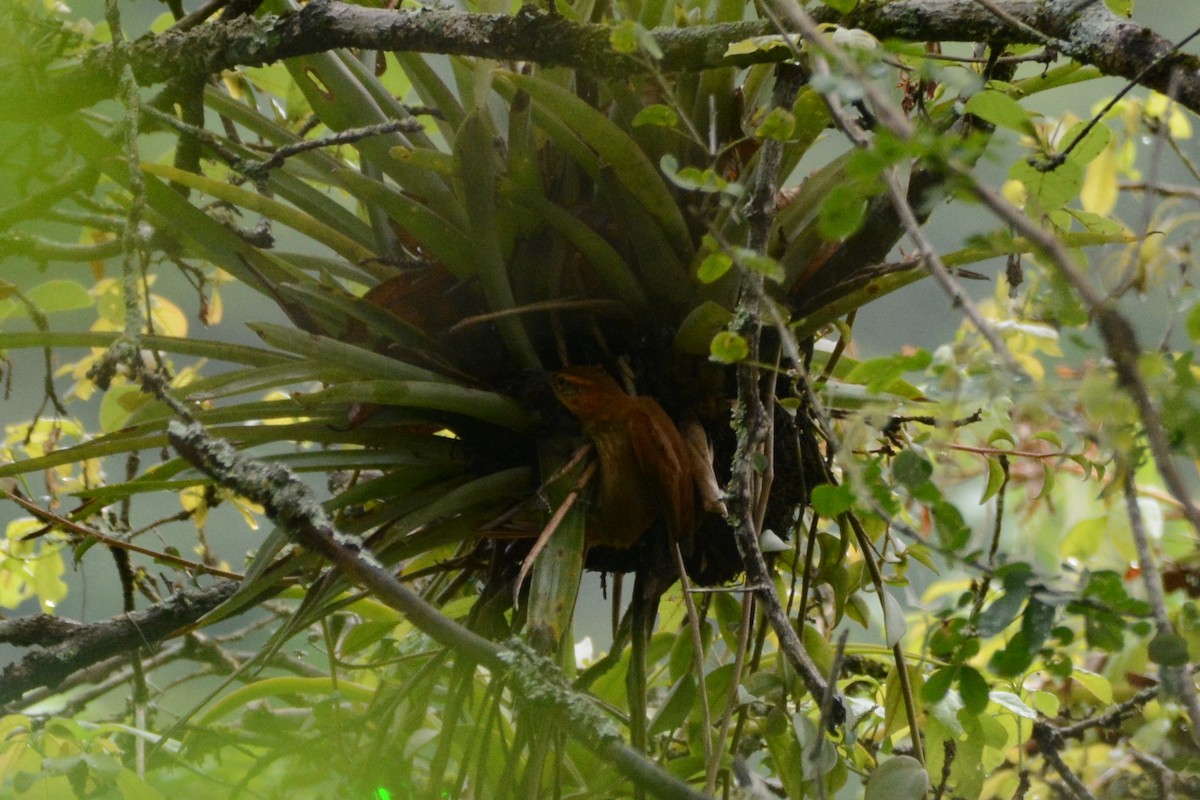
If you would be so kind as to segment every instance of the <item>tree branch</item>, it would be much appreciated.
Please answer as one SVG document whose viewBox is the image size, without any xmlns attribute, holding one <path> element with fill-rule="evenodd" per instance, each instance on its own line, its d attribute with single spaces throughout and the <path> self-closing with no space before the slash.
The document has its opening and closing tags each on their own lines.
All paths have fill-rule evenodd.
<svg viewBox="0 0 1200 800">
<path fill-rule="evenodd" d="M 76 626 L 72 632 L 59 623 L 60 644 L 30 652 L 20 661 L 6 666 L 0 674 L 0 704 L 9 703 L 20 698 L 24 692 L 41 687 L 55 687 L 78 671 L 112 656 L 125 653 L 138 646 L 155 644 L 173 632 L 195 621 L 232 595 L 240 582 L 231 580 L 221 580 L 206 588 L 181 592 L 138 613 L 119 615 L 103 622 Z M 19 621 L 13 620 L 4 628 L 3 635 L 15 642 L 28 641 L 28 636 L 21 633 Z"/>
<path fill-rule="evenodd" d="M 152 85 L 183 76 L 206 76 L 240 66 L 257 66 L 288 58 L 343 48 L 464 55 L 572 67 L 600 77 L 619 77 L 652 71 L 691 71 L 777 61 L 790 57 L 788 48 L 769 48 L 729 58 L 725 54 L 729 43 L 775 32 L 767 20 L 652 30 L 663 56 L 657 62 L 642 54 L 619 53 L 611 47 L 609 25 L 576 23 L 526 6 L 516 15 L 469 14 L 431 9 L 387 10 L 348 5 L 332 0 L 313 0 L 296 13 L 282 16 L 245 17 L 142 37 L 128 47 L 129 61 L 140 84 Z M 919 41 L 1007 41 L 1015 44 L 1052 42 L 1061 52 L 1108 75 L 1120 76 L 1165 93 L 1172 72 L 1181 73 L 1178 102 L 1200 113 L 1200 58 L 1176 51 L 1172 43 L 1155 32 L 1112 14 L 1101 1 L 1080 8 L 1079 0 L 997 0 L 991 3 L 1003 16 L 972 0 L 861 0 L 851 14 L 841 15 L 822 5 L 810 11 L 814 21 L 860 28 L 874 35 Z M 85 107 L 116 94 L 118 64 L 110 45 L 88 50 L 77 68 L 33 85 L 27 76 L 0 82 L 0 101 L 11 121 L 36 121 Z"/>
</svg>

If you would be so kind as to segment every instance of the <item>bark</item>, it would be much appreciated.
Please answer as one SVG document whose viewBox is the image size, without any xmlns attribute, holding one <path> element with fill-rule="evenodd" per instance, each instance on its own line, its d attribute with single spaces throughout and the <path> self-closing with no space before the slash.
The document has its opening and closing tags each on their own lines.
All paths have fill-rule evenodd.
<svg viewBox="0 0 1200 800">
<path fill-rule="evenodd" d="M 774 32 L 770 22 L 760 21 L 656 29 L 652 33 L 662 53 L 661 61 L 612 49 L 609 25 L 576 23 L 527 6 L 514 15 L 471 14 L 432 9 L 390 10 L 347 5 L 333 0 L 314 0 L 292 15 L 237 18 L 141 38 L 130 45 L 130 60 L 139 83 L 150 86 L 175 78 L 205 76 L 240 66 L 258 66 L 287 58 L 342 48 L 451 54 L 570 67 L 601 77 L 616 78 L 657 69 L 668 72 L 777 61 L 789 56 L 787 48 L 772 48 L 729 58 L 724 54 L 731 43 Z M 1102 71 L 1165 92 L 1172 72 L 1180 72 L 1178 101 L 1200 113 L 1200 58 L 1176 51 L 1169 40 L 1149 29 L 1113 15 L 1100 0 L 993 0 L 991 9 L 973 0 L 861 0 L 852 14 L 842 16 L 820 5 L 811 12 L 814 20 L 864 29 L 877 37 L 925 41 L 979 41 L 1043 44 Z M 111 46 L 99 46 L 85 53 L 79 67 L 37 82 L 20 72 L 0 83 L 0 100 L 10 121 L 45 119 L 91 105 L 116 93 L 117 72 Z"/>
</svg>

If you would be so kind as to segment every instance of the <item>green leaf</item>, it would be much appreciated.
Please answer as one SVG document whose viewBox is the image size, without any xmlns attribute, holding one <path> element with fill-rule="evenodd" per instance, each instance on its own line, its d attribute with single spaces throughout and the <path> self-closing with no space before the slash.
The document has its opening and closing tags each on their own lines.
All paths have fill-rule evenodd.
<svg viewBox="0 0 1200 800">
<path fill-rule="evenodd" d="M 780 264 L 773 257 L 751 254 L 739 254 L 739 263 L 750 271 L 761 274 L 768 279 L 778 283 L 784 279 L 784 273 Z"/>
<path fill-rule="evenodd" d="M 762 139 L 774 139 L 780 141 L 786 141 L 792 138 L 796 129 L 796 120 L 792 113 L 782 108 L 774 108 L 763 120 L 754 133 L 756 137 Z"/>
<path fill-rule="evenodd" d="M 932 356 L 927 350 L 920 350 L 911 355 L 897 355 L 866 360 L 854 366 L 846 376 L 846 381 L 864 384 L 869 392 L 873 394 L 892 391 L 897 391 L 893 387 L 906 372 L 924 370 L 932 361 Z"/>
<path fill-rule="evenodd" d="M 737 195 L 741 194 L 741 185 L 727 181 L 711 168 L 686 167 L 680 168 L 676 157 L 670 154 L 666 154 L 660 158 L 660 168 L 665 176 L 677 187 L 686 191 L 692 191 L 703 192 L 712 194 L 726 192 Z"/>
<path fill-rule="evenodd" d="M 369 380 L 337 384 L 321 391 L 295 396 L 300 405 L 332 403 L 366 403 L 428 409 L 432 411 L 460 414 L 515 430 L 527 429 L 532 421 L 523 407 L 514 399 L 489 391 L 437 382 L 410 381 Z"/>
<path fill-rule="evenodd" d="M 1035 595 L 1030 598 L 1023 615 L 1021 631 L 1028 639 L 1030 648 L 1035 650 L 1041 647 L 1052 632 L 1057 615 L 1057 611 L 1054 606 L 1041 600 Z"/>
<path fill-rule="evenodd" d="M 637 24 L 634 20 L 627 19 L 611 27 L 609 42 L 612 49 L 618 53 L 627 54 L 633 53 L 638 49 Z"/>
<path fill-rule="evenodd" d="M 300 232 L 314 241 L 326 246 L 347 260 L 356 263 L 374 258 L 375 253 L 341 232 L 322 223 L 293 207 L 258 193 L 249 191 L 233 185 L 169 165 L 149 163 L 142 163 L 142 169 L 145 173 L 194 189 L 231 204 L 242 210 L 258 213 Z"/>
<path fill-rule="evenodd" d="M 516 588 L 519 592 L 524 574 L 527 570 L 530 576 L 527 605 L 528 621 L 528 635 L 536 647 L 552 653 L 563 646 L 566 634 L 570 631 L 584 565 L 586 504 L 576 502 L 561 518 L 554 532 L 534 561 L 523 564 Z M 560 509 L 576 485 L 585 465 L 578 463 L 564 473 L 575 444 L 562 435 L 544 440 L 539 448 L 539 460 L 543 474 L 559 476 L 541 489 L 551 509 Z"/>
<path fill-rule="evenodd" d="M 1060 140 L 1064 146 L 1072 145 L 1069 158 L 1077 161 L 1081 164 L 1086 164 L 1095 159 L 1110 143 L 1113 135 L 1111 129 L 1105 124 L 1094 125 L 1082 139 L 1076 143 L 1076 139 L 1090 123 L 1090 121 L 1082 121 L 1072 126 Z"/>
<path fill-rule="evenodd" d="M 350 371 L 357 375 L 402 380 L 435 381 L 447 379 L 431 371 L 333 338 L 308 333 L 289 326 L 266 323 L 247 323 L 248 327 L 270 345 L 320 361 L 343 372 Z"/>
<path fill-rule="evenodd" d="M 500 194 L 532 211 L 538 219 L 551 226 L 577 249 L 609 291 L 632 309 L 640 311 L 649 308 L 649 303 L 642 285 L 623 256 L 606 240 L 572 213 L 537 193 L 523 189 L 510 181 L 502 181 Z M 705 339 L 703 352 L 707 353 L 708 340 Z"/>
<path fill-rule="evenodd" d="M 141 337 L 142 345 L 148 348 L 167 352 L 259 367 L 267 367 L 295 360 L 292 356 L 270 350 L 233 343 L 184 338 L 149 335 Z M 107 348 L 123 334 L 116 332 L 76 332 L 29 331 L 9 333 L 0 332 L 0 349 L 41 348 Z"/>
<path fill-rule="evenodd" d="M 1071 677 L 1088 691 L 1103 705 L 1107 705 L 1113 703 L 1113 692 L 1111 683 L 1101 675 L 1077 667 L 1071 672 Z"/>
<path fill-rule="evenodd" d="M 1052 719 L 1058 716 L 1061 704 L 1059 697 L 1052 692 L 1039 690 L 1031 693 L 1030 699 L 1030 703 L 1037 712 L 1046 717 Z"/>
<path fill-rule="evenodd" d="M 263 281 L 285 282 L 303 280 L 305 276 L 296 272 L 278 259 L 251 246 L 236 233 L 191 204 L 188 200 L 157 178 L 147 174 L 145 185 L 147 204 L 157 214 L 173 221 L 173 232 L 183 245 L 193 247 L 196 252 L 228 272 L 243 283 L 261 292 L 265 292 Z M 85 122 L 62 129 L 70 146 L 117 184 L 125 188 L 129 186 L 129 172 L 125 165 L 124 157 L 116 145 Z M 253 265 L 253 270 L 247 267 L 247 263 Z"/>
<path fill-rule="evenodd" d="M 1007 591 L 981 613 L 977 624 L 981 636 L 990 638 L 1002 632 L 1016 618 L 1029 594 L 1029 588 L 1025 586 L 1015 586 Z"/>
<path fill-rule="evenodd" d="M 1132 17 L 1133 0 L 1105 0 L 1106 5 L 1110 11 L 1119 16 L 1127 18 Z"/>
<path fill-rule="evenodd" d="M 652 31 L 648 30 L 639 24 L 636 29 L 637 40 L 641 50 L 653 59 L 658 60 L 663 59 L 663 52 Z"/>
<path fill-rule="evenodd" d="M 934 704 L 938 702 L 946 695 L 954 681 L 959 668 L 952 666 L 938 668 L 926 681 L 921 692 L 921 698 L 927 704 Z"/>
<path fill-rule="evenodd" d="M 986 461 L 988 474 L 986 483 L 981 497 L 979 501 L 981 505 L 985 503 L 998 493 L 1005 483 L 1006 471 L 998 458 L 990 457 Z"/>
<path fill-rule="evenodd" d="M 1190 339 L 1195 342 L 1200 342 L 1200 302 L 1192 307 L 1188 313 L 1186 322 L 1187 332 Z"/>
<path fill-rule="evenodd" d="M 742 55 L 747 55 L 779 48 L 789 49 L 788 39 L 781 35 L 765 35 L 741 40 L 729 44 L 723 55 L 727 58 Z"/>
<path fill-rule="evenodd" d="M 845 602 L 845 615 L 865 629 L 870 628 L 871 616 L 871 610 L 866 600 L 861 594 L 855 593 L 848 598 Z"/>
<path fill-rule="evenodd" d="M 893 647 L 900 643 L 906 633 L 907 627 L 904 611 L 894 596 L 885 589 L 882 593 L 881 602 L 884 620 L 885 636 L 885 642 L 888 647 Z"/>
<path fill-rule="evenodd" d="M 829 484 L 821 484 L 812 490 L 812 505 L 814 510 L 823 517 L 832 519 L 844 514 L 852 507 L 855 499 L 853 493 L 847 485 L 836 486 Z"/>
<path fill-rule="evenodd" d="M 695 679 L 689 672 L 679 678 L 668 694 L 666 699 L 649 724 L 647 733 L 652 736 L 673 731 L 681 725 L 698 702 L 698 693 Z"/>
<path fill-rule="evenodd" d="M 643 108 L 636 114 L 631 123 L 633 127 L 650 126 L 674 128 L 679 122 L 677 113 L 671 107 L 661 104 L 653 104 Z"/>
<path fill-rule="evenodd" d="M 710 345 L 710 355 L 712 359 L 721 363 L 732 364 L 742 361 L 749 355 L 749 346 L 746 340 L 739 335 L 730 331 L 722 331 L 714 336 Z"/>
<path fill-rule="evenodd" d="M 861 227 L 865 218 L 867 199 L 859 189 L 849 184 L 841 184 L 836 186 L 827 194 L 820 207 L 819 224 L 818 228 L 822 238 L 832 241 L 843 241 L 858 231 Z"/>
<path fill-rule="evenodd" d="M 943 547 L 950 550 L 958 550 L 967 544 L 971 534 L 971 530 L 966 524 L 961 513 L 953 504 L 945 501 L 939 501 L 932 508 L 936 530 Z"/>
<path fill-rule="evenodd" d="M 328 695 L 335 691 L 354 702 L 369 702 L 375 692 L 372 688 L 342 679 L 334 681 L 332 677 L 298 677 L 290 676 L 259 680 L 242 687 L 222 697 L 196 719 L 198 725 L 207 725 L 256 700 L 291 694 L 309 694 Z"/>
<path fill-rule="evenodd" d="M 702 283 L 709 284 L 718 280 L 726 274 L 732 267 L 734 262 L 731 256 L 724 252 L 714 252 L 705 257 L 697 271 L 697 277 Z"/>
<path fill-rule="evenodd" d="M 333 51 L 288 58 L 284 63 L 319 119 L 334 131 L 383 123 L 395 118 L 409 116 L 404 109 L 361 63 L 347 53 Z M 433 147 L 425 133 L 407 134 L 395 133 L 371 136 L 355 144 L 363 161 L 376 167 L 427 206 L 457 225 L 465 222 L 461 204 L 454 197 L 446 181 L 440 176 L 422 168 L 410 166 L 390 157 L 389 152 L 393 147 L 407 145 Z M 346 170 L 339 162 L 339 172 L 354 172 L 358 170 Z"/>
<path fill-rule="evenodd" d="M 464 198 L 477 261 L 477 274 L 491 311 L 502 311 L 514 308 L 516 303 L 507 268 L 507 261 L 500 236 L 501 214 L 496 200 L 497 170 L 493 127 L 487 113 L 477 109 L 467 116 L 455 139 L 455 156 L 459 160 Z M 509 315 L 499 318 L 496 322 L 509 353 L 526 369 L 537 370 L 541 368 L 539 358 L 520 315 Z"/>
<path fill-rule="evenodd" d="M 1068 160 L 1051 170 L 1039 170 L 1026 161 L 1017 161 L 1009 171 L 1009 178 L 1023 182 L 1027 190 L 1026 209 L 1044 213 L 1060 209 L 1075 199 L 1079 194 L 1083 184 L 1084 172 L 1082 165 L 1073 160 Z"/>
<path fill-rule="evenodd" d="M 911 756 L 894 756 L 878 765 L 868 778 L 862 800 L 920 800 L 925 797 L 930 787 L 929 777 L 921 763 Z"/>
<path fill-rule="evenodd" d="M 1189 657 L 1187 643 L 1183 637 L 1173 633 L 1159 633 L 1148 643 L 1148 654 L 1151 661 L 1160 665 L 1170 667 L 1179 667 L 1188 663 Z"/>
<path fill-rule="evenodd" d="M 673 342 L 675 351 L 683 354 L 701 356 L 709 356 L 711 343 L 714 337 L 727 327 L 733 316 L 730 311 L 714 301 L 709 300 L 702 303 L 690 311 L 681 324 Z"/>
<path fill-rule="evenodd" d="M 1037 131 L 1031 119 L 1031 112 L 1027 111 L 1015 100 L 1003 92 L 992 90 L 986 90 L 976 94 L 969 99 L 965 107 L 966 111 L 995 126 L 1007 128 L 1028 136 L 1037 137 Z"/>
<path fill-rule="evenodd" d="M 164 800 L 164 796 L 156 789 L 149 784 L 144 779 L 131 769 L 122 769 L 114 780 L 119 796 L 127 800 Z"/>
<path fill-rule="evenodd" d="M 909 488 L 915 488 L 927 482 L 933 473 L 933 464 L 922 456 L 910 449 L 900 452 L 893 461 L 892 468 L 893 477 L 900 483 Z"/>
<path fill-rule="evenodd" d="M 959 668 L 958 683 L 959 691 L 966 710 L 973 714 L 979 714 L 986 710 L 989 700 L 989 688 L 986 681 L 979 672 L 972 667 L 964 665 Z"/>
<path fill-rule="evenodd" d="M 93 306 L 95 301 L 91 294 L 81 285 L 72 280 L 56 279 L 38 285 L 26 292 L 25 297 L 41 312 L 50 313 L 77 310 Z"/>
<path fill-rule="evenodd" d="M 1033 720 L 1037 720 L 1037 713 L 1034 709 L 1027 705 L 1016 695 L 1010 692 L 1002 691 L 992 691 L 990 694 L 990 699 L 1002 707 L 1011 711 L 1022 718 Z"/>
<path fill-rule="evenodd" d="M 133 413 L 143 406 L 153 403 L 153 398 L 148 394 L 143 392 L 139 386 L 126 384 L 112 387 L 104 393 L 99 413 L 99 418 L 101 429 L 104 433 L 109 433 L 122 427 Z"/>
</svg>

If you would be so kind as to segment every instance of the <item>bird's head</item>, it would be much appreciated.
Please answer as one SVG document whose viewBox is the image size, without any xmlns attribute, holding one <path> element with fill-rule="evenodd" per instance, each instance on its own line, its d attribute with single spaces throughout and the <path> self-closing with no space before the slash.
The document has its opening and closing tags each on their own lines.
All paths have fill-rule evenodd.
<svg viewBox="0 0 1200 800">
<path fill-rule="evenodd" d="M 615 380 L 602 368 L 597 366 L 576 366 L 566 368 L 553 373 L 551 377 L 551 385 L 555 394 L 563 405 L 575 415 L 584 420 L 595 419 L 604 415 L 604 411 L 627 397 Z"/>
</svg>

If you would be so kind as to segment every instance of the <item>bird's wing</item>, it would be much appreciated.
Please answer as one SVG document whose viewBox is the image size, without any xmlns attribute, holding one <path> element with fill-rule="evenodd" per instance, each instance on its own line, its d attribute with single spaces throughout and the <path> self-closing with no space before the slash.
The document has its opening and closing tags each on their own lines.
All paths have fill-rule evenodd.
<svg viewBox="0 0 1200 800">
<path fill-rule="evenodd" d="M 678 542 L 684 555 L 690 554 L 694 527 L 694 491 L 686 446 L 675 424 L 662 408 L 652 398 L 638 397 L 636 414 L 631 415 L 629 432 L 634 456 L 642 473 L 656 491 L 668 503 L 664 513 L 672 539 Z"/>
</svg>

